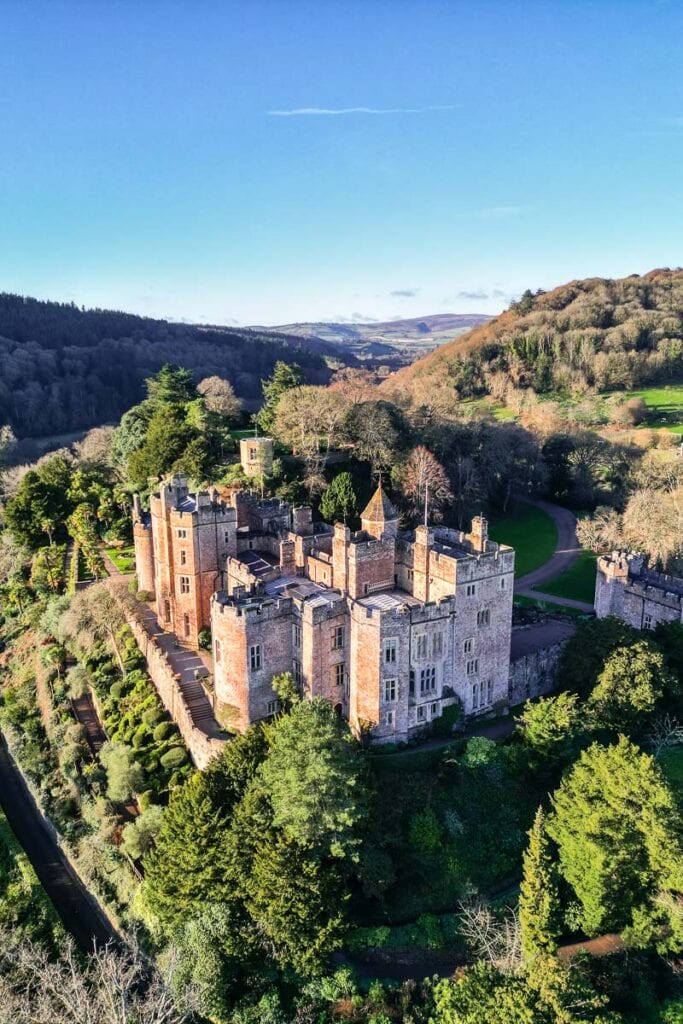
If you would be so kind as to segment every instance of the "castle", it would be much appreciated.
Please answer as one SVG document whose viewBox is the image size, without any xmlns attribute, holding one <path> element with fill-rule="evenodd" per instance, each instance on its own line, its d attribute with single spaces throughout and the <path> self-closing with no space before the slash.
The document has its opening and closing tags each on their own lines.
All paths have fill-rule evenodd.
<svg viewBox="0 0 683 1024">
<path fill-rule="evenodd" d="M 658 623 L 674 621 L 683 623 L 683 579 L 654 571 L 645 567 L 642 555 L 615 551 L 612 555 L 599 558 L 595 594 L 595 611 L 598 618 L 615 616 L 637 629 L 654 629 Z"/>
<path fill-rule="evenodd" d="M 185 478 L 177 475 L 151 496 L 149 513 L 143 512 L 138 497 L 134 502 L 134 537 L 138 586 L 155 600 L 159 624 L 196 648 L 201 630 L 211 628 L 215 698 L 239 730 L 276 713 L 280 705 L 272 687 L 273 676 L 289 672 L 305 697 L 325 696 L 358 734 L 365 732 L 376 742 L 403 741 L 418 733 L 450 705 L 459 702 L 468 717 L 508 704 L 514 564 L 514 550 L 488 539 L 486 519 L 476 516 L 470 533 L 424 525 L 411 532 L 400 532 L 397 512 L 380 486 L 361 515 L 361 531 L 353 532 L 345 525 L 314 522 L 309 507 L 293 508 L 277 499 L 263 500 L 251 492 L 235 491 L 226 500 L 215 491 L 190 493 Z"/>
</svg>

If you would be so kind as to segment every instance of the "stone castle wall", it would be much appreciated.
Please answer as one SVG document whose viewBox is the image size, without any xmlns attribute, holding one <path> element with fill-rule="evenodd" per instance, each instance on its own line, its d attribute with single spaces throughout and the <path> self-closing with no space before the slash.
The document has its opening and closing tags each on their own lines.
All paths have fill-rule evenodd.
<svg viewBox="0 0 683 1024">
<path fill-rule="evenodd" d="M 683 580 L 660 573 L 645 572 L 642 557 L 616 552 L 612 555 L 599 558 L 596 580 L 595 605 L 597 617 L 616 616 L 637 630 L 653 628 L 660 622 L 683 621 Z"/>
<path fill-rule="evenodd" d="M 159 645 L 154 636 L 150 636 L 141 621 L 133 613 L 127 613 L 127 620 L 142 654 L 146 658 L 148 672 L 164 706 L 176 724 L 187 747 L 194 764 L 200 769 L 205 769 L 212 759 L 220 754 L 227 741 L 216 737 L 210 737 L 195 725 L 189 708 L 185 701 L 180 685 L 180 678 L 174 671 L 165 653 Z"/>
<path fill-rule="evenodd" d="M 510 706 L 518 705 L 529 699 L 550 693 L 555 688 L 557 668 L 562 652 L 568 640 L 562 640 L 550 646 L 538 649 L 510 662 L 508 701 Z"/>
</svg>

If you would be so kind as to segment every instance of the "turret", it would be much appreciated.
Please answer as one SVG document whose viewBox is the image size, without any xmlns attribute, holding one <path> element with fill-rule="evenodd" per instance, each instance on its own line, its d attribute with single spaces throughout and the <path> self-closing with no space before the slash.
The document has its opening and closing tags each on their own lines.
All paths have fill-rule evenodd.
<svg viewBox="0 0 683 1024">
<path fill-rule="evenodd" d="M 397 511 L 387 496 L 380 484 L 361 516 L 362 530 L 375 538 L 379 539 L 383 536 L 392 538 L 396 537 L 398 530 L 398 515 Z"/>
</svg>

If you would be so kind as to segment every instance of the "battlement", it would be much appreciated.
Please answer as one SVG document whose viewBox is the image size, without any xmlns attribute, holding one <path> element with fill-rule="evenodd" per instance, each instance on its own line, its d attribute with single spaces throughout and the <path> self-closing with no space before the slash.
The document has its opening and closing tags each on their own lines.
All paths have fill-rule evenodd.
<svg viewBox="0 0 683 1024">
<path fill-rule="evenodd" d="M 266 595 L 248 595 L 240 587 L 236 592 L 229 596 L 225 591 L 218 591 L 212 595 L 211 604 L 212 615 L 216 614 L 220 616 L 245 619 L 245 623 L 269 621 L 292 613 L 292 599 L 288 597 L 271 598 Z"/>
<path fill-rule="evenodd" d="M 653 628 L 658 622 L 673 621 L 683 621 L 683 579 L 647 568 L 642 555 L 633 552 L 615 551 L 611 555 L 598 558 L 598 570 L 596 579 L 595 606 L 598 618 L 614 615 L 638 629 Z"/>
</svg>

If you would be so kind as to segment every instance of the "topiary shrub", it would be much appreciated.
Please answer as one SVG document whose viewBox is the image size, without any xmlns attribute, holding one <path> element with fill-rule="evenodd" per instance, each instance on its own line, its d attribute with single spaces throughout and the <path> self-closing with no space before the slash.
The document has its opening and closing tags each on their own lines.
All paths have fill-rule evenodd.
<svg viewBox="0 0 683 1024">
<path fill-rule="evenodd" d="M 160 722 L 164 716 L 164 712 L 158 707 L 153 707 L 143 713 L 142 718 L 143 722 L 149 727 L 152 728 Z"/>
<path fill-rule="evenodd" d="M 172 736 L 175 732 L 175 727 L 173 723 L 168 721 L 163 721 L 153 729 L 153 739 L 158 742 L 163 742 Z"/>
<path fill-rule="evenodd" d="M 201 649 L 207 650 L 211 650 L 212 642 L 211 630 L 208 628 L 201 629 L 198 634 L 198 644 Z"/>
<path fill-rule="evenodd" d="M 138 804 L 141 811 L 146 810 L 149 806 L 154 805 L 156 793 L 151 789 L 147 789 L 138 796 Z"/>
<path fill-rule="evenodd" d="M 123 680 L 120 680 L 112 685 L 109 692 L 111 697 L 119 701 L 125 693 L 126 688 Z"/>
<path fill-rule="evenodd" d="M 184 749 L 180 747 L 173 747 L 161 756 L 160 762 L 163 768 L 170 771 L 179 768 L 187 762 L 187 755 Z"/>
<path fill-rule="evenodd" d="M 141 724 L 135 731 L 132 740 L 132 746 L 136 749 L 138 749 L 145 745 L 151 737 L 151 733 L 149 729 L 145 724 Z"/>
</svg>

